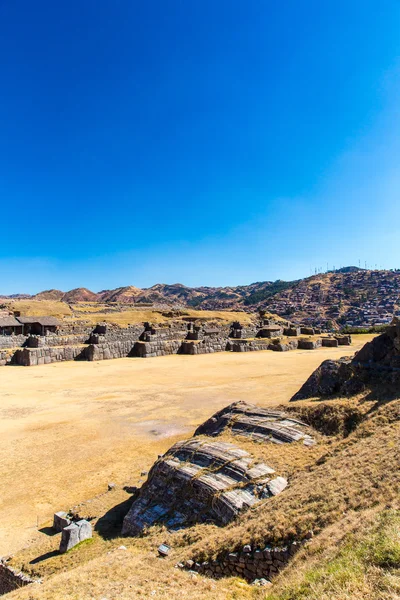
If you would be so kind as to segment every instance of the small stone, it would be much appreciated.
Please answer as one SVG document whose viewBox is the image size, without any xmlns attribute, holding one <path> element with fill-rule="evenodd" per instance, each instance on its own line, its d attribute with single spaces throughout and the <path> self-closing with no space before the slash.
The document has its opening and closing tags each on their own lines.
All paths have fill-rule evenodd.
<svg viewBox="0 0 400 600">
<path fill-rule="evenodd" d="M 251 546 L 248 544 L 243 547 L 243 552 L 248 553 L 250 553 L 252 550 Z"/>
<path fill-rule="evenodd" d="M 123 545 L 122 545 L 118 547 L 118 550 L 122 550 L 125 551 L 128 549 Z"/>
<path fill-rule="evenodd" d="M 305 539 L 312 539 L 314 534 L 313 535 L 313 531 L 311 530 L 309 531 L 308 531 L 305 537 Z"/>
<path fill-rule="evenodd" d="M 116 487 L 115 483 L 108 483 L 108 491 L 112 491 L 116 489 Z"/>
<path fill-rule="evenodd" d="M 166 544 L 162 544 L 158 547 L 158 551 L 159 555 L 164 557 L 168 556 L 170 549 L 170 547 Z"/>
</svg>

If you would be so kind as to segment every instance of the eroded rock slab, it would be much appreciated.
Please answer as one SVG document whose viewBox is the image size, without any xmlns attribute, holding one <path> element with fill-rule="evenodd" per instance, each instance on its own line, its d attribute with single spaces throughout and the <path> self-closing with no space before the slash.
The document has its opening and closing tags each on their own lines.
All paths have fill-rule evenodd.
<svg viewBox="0 0 400 600">
<path fill-rule="evenodd" d="M 237 402 L 222 410 L 200 427 L 193 438 L 176 444 L 154 464 L 144 485 L 125 518 L 122 533 L 126 535 L 137 535 L 157 522 L 164 523 L 171 529 L 178 528 L 200 522 L 211 521 L 221 525 L 229 523 L 242 511 L 263 500 L 281 493 L 289 483 L 269 465 L 256 460 L 252 454 L 240 447 L 240 437 L 237 445 L 215 439 L 224 429 L 229 428 L 234 432 L 267 443 L 287 443 L 299 441 L 310 445 L 314 442 L 308 426 L 281 411 L 267 410 L 242 402 Z"/>
<path fill-rule="evenodd" d="M 255 438 L 276 443 L 288 443 L 302 440 L 308 445 L 312 444 L 314 441 L 310 434 L 311 430 L 308 425 L 296 419 L 283 411 L 272 409 L 266 409 L 240 401 L 230 405 L 218 412 L 196 430 L 195 435 L 217 435 L 227 428 L 231 429 L 233 433 L 244 435 L 248 437 Z"/>
</svg>

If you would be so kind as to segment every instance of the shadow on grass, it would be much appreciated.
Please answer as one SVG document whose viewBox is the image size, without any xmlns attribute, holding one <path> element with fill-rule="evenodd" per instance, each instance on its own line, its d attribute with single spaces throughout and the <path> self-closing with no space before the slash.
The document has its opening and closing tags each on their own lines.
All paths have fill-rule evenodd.
<svg viewBox="0 0 400 600">
<path fill-rule="evenodd" d="M 98 521 L 95 527 L 95 529 L 103 539 L 112 539 L 121 535 L 123 520 L 130 508 L 135 498 L 135 494 L 123 502 L 113 507 L 102 517 Z"/>
<path fill-rule="evenodd" d="M 54 550 L 46 553 L 32 560 L 28 563 L 33 565 L 39 563 L 55 556 L 59 555 L 59 551 L 58 550 Z"/>
</svg>

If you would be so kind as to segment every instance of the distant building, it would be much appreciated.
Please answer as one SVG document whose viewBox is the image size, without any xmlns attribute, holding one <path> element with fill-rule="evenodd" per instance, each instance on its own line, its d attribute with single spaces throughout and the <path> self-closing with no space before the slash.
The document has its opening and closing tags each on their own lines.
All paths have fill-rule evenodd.
<svg viewBox="0 0 400 600">
<path fill-rule="evenodd" d="M 21 317 L 20 316 L 16 318 L 23 327 L 23 333 L 26 335 L 32 334 L 35 335 L 41 335 L 43 336 L 49 333 L 56 333 L 60 325 L 59 321 L 54 317 L 47 316 L 33 317 L 29 317 L 27 316 Z"/>
</svg>

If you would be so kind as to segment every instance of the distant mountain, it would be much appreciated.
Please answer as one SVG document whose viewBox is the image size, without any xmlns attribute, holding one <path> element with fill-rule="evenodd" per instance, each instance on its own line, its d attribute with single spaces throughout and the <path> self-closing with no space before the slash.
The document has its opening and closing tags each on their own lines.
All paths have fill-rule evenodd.
<svg viewBox="0 0 400 600">
<path fill-rule="evenodd" d="M 141 289 L 134 286 L 127 286 L 95 293 L 85 288 L 79 288 L 66 292 L 52 289 L 36 294 L 34 300 L 57 300 L 73 304 L 84 302 L 120 305 L 122 310 L 124 306 L 150 306 L 160 309 L 170 308 L 175 309 L 192 308 L 208 310 L 236 310 L 252 312 L 262 308 L 293 321 L 304 323 L 362 326 L 388 323 L 400 309 L 400 271 L 373 271 L 350 266 L 333 271 L 293 281 L 257 282 L 249 285 L 220 287 L 189 287 L 180 283 L 170 284 L 156 284 L 149 288 Z M 19 298 L 30 297 L 23 295 L 14 295 Z"/>
<path fill-rule="evenodd" d="M 50 289 L 52 290 L 46 290 L 35 295 L 34 298 L 36 300 L 43 300 L 60 301 L 62 300 L 64 296 L 64 292 L 54 289 Z"/>
<path fill-rule="evenodd" d="M 67 303 L 88 302 L 96 302 L 100 300 L 100 298 L 98 294 L 91 291 L 86 288 L 77 288 L 67 292 L 63 296 L 61 300 Z"/>
</svg>

